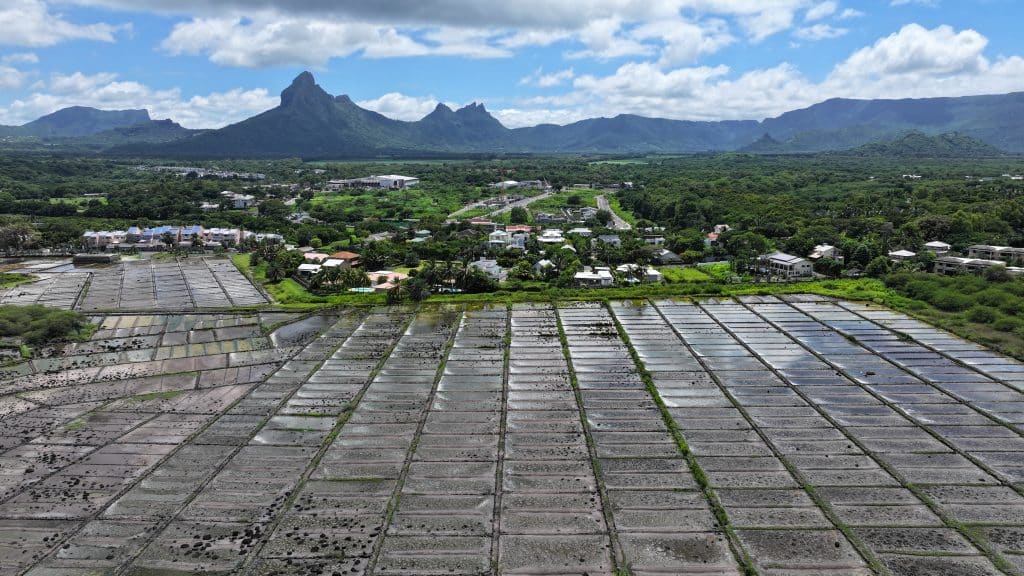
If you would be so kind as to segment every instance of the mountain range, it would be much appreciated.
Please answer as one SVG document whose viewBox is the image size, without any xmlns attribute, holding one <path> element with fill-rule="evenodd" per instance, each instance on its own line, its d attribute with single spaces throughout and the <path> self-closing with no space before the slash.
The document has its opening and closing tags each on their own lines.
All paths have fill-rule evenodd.
<svg viewBox="0 0 1024 576">
<path fill-rule="evenodd" d="M 590 119 L 563 126 L 548 124 L 525 128 L 507 129 L 480 104 L 475 103 L 454 111 L 441 103 L 423 119 L 413 122 L 395 120 L 357 106 L 348 96 L 332 96 L 320 87 L 310 73 L 304 71 L 282 92 L 279 106 L 244 121 L 215 130 L 188 130 L 168 120 L 152 120 L 147 111 L 102 111 L 86 108 L 67 108 L 20 127 L 0 127 L 0 145 L 15 146 L 43 142 L 52 147 L 93 151 L 107 154 L 193 158 L 263 158 L 300 157 L 311 159 L 369 158 L 472 154 L 554 153 L 634 154 L 739 151 L 754 153 L 810 153 L 848 150 L 876 143 L 891 142 L 913 133 L 929 138 L 957 132 L 955 146 L 936 145 L 935 150 L 950 153 L 965 145 L 972 157 L 1004 151 L 1024 154 L 1024 94 L 909 100 L 862 100 L 834 99 L 762 121 L 730 121 L 708 122 L 671 120 L 629 115 Z M 928 153 L 932 145 L 909 146 L 916 153 Z M 888 153 L 897 153 L 908 146 L 889 147 Z M 884 148 L 857 154 L 886 154 Z"/>
</svg>

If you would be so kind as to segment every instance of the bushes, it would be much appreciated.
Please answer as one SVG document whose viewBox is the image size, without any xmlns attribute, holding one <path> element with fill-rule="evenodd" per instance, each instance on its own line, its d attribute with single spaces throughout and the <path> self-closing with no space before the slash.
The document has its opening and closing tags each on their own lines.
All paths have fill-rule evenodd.
<svg viewBox="0 0 1024 576">
<path fill-rule="evenodd" d="M 16 337 L 27 344 L 35 346 L 77 339 L 87 334 L 90 323 L 85 316 L 77 312 L 60 310 L 35 305 L 31 306 L 0 306 L 0 337 Z"/>
<path fill-rule="evenodd" d="M 967 312 L 966 318 L 970 321 L 975 323 L 988 324 L 995 322 L 999 318 L 999 314 L 995 309 L 985 306 L 975 306 Z"/>
</svg>

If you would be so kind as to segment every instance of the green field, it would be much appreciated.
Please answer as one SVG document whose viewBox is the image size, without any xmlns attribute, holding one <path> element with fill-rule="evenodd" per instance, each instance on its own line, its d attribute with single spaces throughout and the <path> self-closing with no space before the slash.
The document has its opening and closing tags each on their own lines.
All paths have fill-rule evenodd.
<svg viewBox="0 0 1024 576">
<path fill-rule="evenodd" d="M 663 268 L 659 270 L 663 275 L 666 281 L 670 283 L 705 282 L 711 280 L 711 276 L 695 268 Z"/>
</svg>

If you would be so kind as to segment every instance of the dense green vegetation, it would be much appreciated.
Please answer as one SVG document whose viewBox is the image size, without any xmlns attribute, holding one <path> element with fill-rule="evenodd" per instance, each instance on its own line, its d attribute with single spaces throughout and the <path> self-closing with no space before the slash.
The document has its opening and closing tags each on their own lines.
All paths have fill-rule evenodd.
<svg viewBox="0 0 1024 576">
<path fill-rule="evenodd" d="M 626 158 L 564 157 L 402 162 L 223 161 L 217 169 L 266 173 L 266 181 L 184 177 L 137 169 L 161 162 L 18 155 L 0 157 L 0 246 L 2 250 L 75 244 L 84 230 L 165 223 L 228 226 L 284 234 L 288 243 L 320 247 L 322 251 L 352 250 L 362 254 L 365 270 L 450 270 L 437 277 L 429 274 L 420 281 L 455 289 L 455 274 L 480 256 L 494 258 L 510 275 L 502 287 L 481 283 L 471 288 L 484 294 L 433 295 L 443 299 L 527 299 L 668 296 L 806 291 L 879 301 L 1017 355 L 1024 355 L 1024 282 L 997 277 L 940 277 L 925 273 L 932 257 L 921 250 L 925 241 L 944 240 L 960 252 L 973 243 L 1024 246 L 1024 184 L 1002 175 L 1024 174 L 1024 161 L 1014 157 L 967 160 L 892 159 L 871 157 L 768 157 L 733 155 Z M 689 263 L 727 258 L 731 263 L 698 269 L 662 268 L 667 284 L 600 290 L 574 288 L 571 272 L 582 266 L 650 261 L 653 247 L 645 245 L 641 233 L 621 233 L 622 248 L 592 244 L 586 237 L 569 237 L 575 252 L 539 253 L 543 247 L 529 240 L 526 253 L 488 248 L 486 233 L 462 223 L 444 223 L 446 215 L 464 205 L 496 194 L 489 184 L 509 179 L 549 181 L 559 193 L 509 217 L 513 221 L 531 221 L 536 212 L 595 205 L 596 189 L 571 187 L 573 183 L 635 183 L 634 188 L 605 193 L 615 210 L 642 228 L 664 227 L 665 245 Z M 236 257 L 236 262 L 281 303 L 298 307 L 383 302 L 386 296 L 346 293 L 347 288 L 362 284 L 354 278 L 325 278 L 307 287 L 289 277 L 300 260 L 293 254 L 258 251 Z M 846 265 L 825 261 L 816 270 L 833 278 L 851 270 L 881 280 L 835 280 L 782 285 L 755 283 L 751 264 L 757 255 L 775 249 L 805 256 L 819 243 L 831 243 L 845 252 Z M 317 192 L 327 180 L 390 173 L 419 177 L 422 185 L 409 191 Z M 217 201 L 223 189 L 252 194 L 262 202 L 258 209 L 200 211 L 199 203 Z M 907 264 L 894 267 L 885 254 L 894 249 L 909 249 L 923 256 Z M 317 220 L 295 225 L 287 219 L 296 211 L 308 211 Z M 556 271 L 540 272 L 532 267 L 543 257 L 556 261 Z M 732 228 L 709 244 L 707 234 L 718 223 Z M 369 244 L 366 235 L 386 230 L 394 238 Z M 595 234 L 608 233 L 599 222 L 590 222 Z M 412 243 L 416 229 L 430 237 Z M 4 284 L 25 279 L 4 277 Z"/>
<path fill-rule="evenodd" d="M 905 307 L 918 316 L 932 323 L 945 327 L 961 335 L 1018 357 L 1024 357 L 1024 281 L 1010 278 L 1004 274 L 993 271 L 981 276 L 968 275 L 946 276 L 931 274 L 898 272 L 885 277 L 885 285 L 894 292 L 912 301 Z"/>
<path fill-rule="evenodd" d="M 695 249 L 707 230 L 717 224 L 729 224 L 734 230 L 721 238 L 719 254 L 744 259 L 771 248 L 806 256 L 816 244 L 827 243 L 840 247 L 850 263 L 865 267 L 875 258 L 897 248 L 920 252 L 924 243 L 941 239 L 959 250 L 976 243 L 1024 245 L 1024 191 L 1018 182 L 999 175 L 1020 173 L 1024 167 L 1018 159 L 978 161 L 904 161 L 829 157 L 769 159 L 739 155 L 668 160 L 648 165 L 642 187 L 620 192 L 620 205 L 641 218 L 669 227 L 669 245 L 676 251 Z M 908 174 L 920 175 L 920 179 L 903 178 Z"/>
<path fill-rule="evenodd" d="M 41 306 L 21 306 L 5 305 L 0 307 L 0 337 L 14 339 L 27 345 L 38 346 L 87 338 L 92 332 L 93 326 L 83 314 L 76 312 L 52 309 Z"/>
<path fill-rule="evenodd" d="M 944 158 L 955 159 L 978 158 L 991 158 L 1003 155 L 1002 151 L 992 145 L 959 133 L 949 133 L 933 136 L 916 131 L 911 131 L 896 138 L 864 145 L 844 153 L 855 156 L 886 158 Z"/>
</svg>

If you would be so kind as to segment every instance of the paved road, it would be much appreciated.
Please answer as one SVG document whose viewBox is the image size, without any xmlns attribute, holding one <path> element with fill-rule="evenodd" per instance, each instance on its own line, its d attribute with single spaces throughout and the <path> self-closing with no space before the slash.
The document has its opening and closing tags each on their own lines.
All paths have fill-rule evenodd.
<svg viewBox="0 0 1024 576">
<path fill-rule="evenodd" d="M 611 213 L 613 218 L 613 223 L 612 227 L 617 230 L 631 230 L 632 226 L 618 215 L 611 207 L 607 198 L 603 195 L 598 195 L 596 199 L 599 210 L 605 210 Z"/>
<path fill-rule="evenodd" d="M 526 207 L 533 203 L 549 197 L 555 192 L 549 191 L 537 196 L 519 201 L 487 214 L 487 216 L 492 218 L 510 212 L 513 207 Z M 468 212 L 481 207 L 482 202 L 474 202 L 467 205 L 455 212 L 449 214 L 448 218 L 456 218 Z"/>
<path fill-rule="evenodd" d="M 549 191 L 534 197 L 524 199 L 509 205 L 505 207 L 490 213 L 488 217 L 493 218 L 509 212 L 516 207 L 521 207 L 525 208 L 531 204 L 542 200 L 551 196 L 556 192 Z"/>
</svg>

